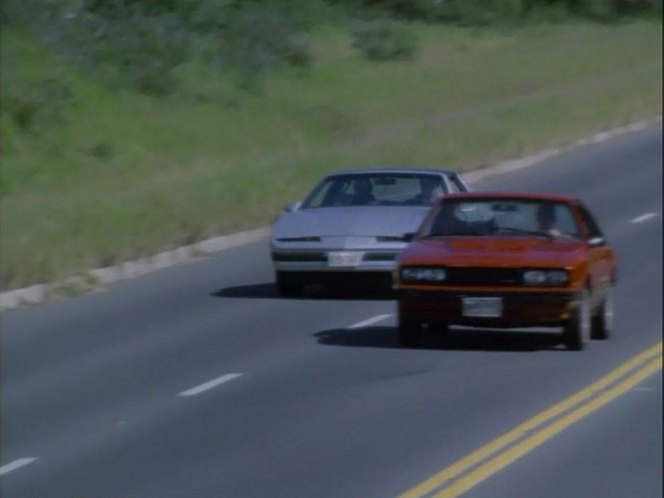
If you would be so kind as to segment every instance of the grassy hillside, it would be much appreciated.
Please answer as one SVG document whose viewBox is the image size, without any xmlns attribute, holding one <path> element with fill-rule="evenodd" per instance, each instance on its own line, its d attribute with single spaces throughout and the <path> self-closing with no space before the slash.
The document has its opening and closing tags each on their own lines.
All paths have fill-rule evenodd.
<svg viewBox="0 0 664 498">
<path fill-rule="evenodd" d="M 353 48 L 349 30 L 321 26 L 313 34 L 314 65 L 308 68 L 284 67 L 269 75 L 258 93 L 239 89 L 231 78 L 199 60 L 192 59 L 175 68 L 180 87 L 167 97 L 158 98 L 101 84 L 55 56 L 21 29 L 4 29 L 2 40 L 2 208 L 0 215 L 3 288 L 7 289 L 67 276 L 94 267 L 107 265 L 211 236 L 268 224 L 287 201 L 299 199 L 324 172 L 343 167 L 382 165 L 441 166 L 461 170 L 571 141 L 577 137 L 655 114 L 661 111 L 662 56 L 661 19 L 604 24 L 577 21 L 565 24 L 545 24 L 508 28 L 466 28 L 412 23 L 408 27 L 419 45 L 415 60 L 368 62 Z"/>
</svg>

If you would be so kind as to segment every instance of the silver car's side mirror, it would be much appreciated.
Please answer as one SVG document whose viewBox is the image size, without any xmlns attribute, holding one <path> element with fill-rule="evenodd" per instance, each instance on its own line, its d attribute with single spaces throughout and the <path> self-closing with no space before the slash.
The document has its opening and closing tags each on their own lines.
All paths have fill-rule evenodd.
<svg viewBox="0 0 664 498">
<path fill-rule="evenodd" d="M 291 202 L 287 204 L 284 209 L 285 212 L 292 212 L 296 211 L 300 208 L 301 204 L 301 202 Z"/>
</svg>

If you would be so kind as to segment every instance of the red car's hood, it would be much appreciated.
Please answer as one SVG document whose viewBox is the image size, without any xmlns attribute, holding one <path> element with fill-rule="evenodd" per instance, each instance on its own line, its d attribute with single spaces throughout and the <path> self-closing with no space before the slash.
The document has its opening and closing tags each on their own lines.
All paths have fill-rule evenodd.
<svg viewBox="0 0 664 498">
<path fill-rule="evenodd" d="M 413 242 L 400 257 L 401 264 L 412 265 L 481 266 L 486 267 L 502 266 L 511 267 L 554 267 L 572 265 L 583 257 L 584 244 L 575 239 L 531 237 L 510 237 L 450 237 L 434 239 L 423 239 Z"/>
</svg>

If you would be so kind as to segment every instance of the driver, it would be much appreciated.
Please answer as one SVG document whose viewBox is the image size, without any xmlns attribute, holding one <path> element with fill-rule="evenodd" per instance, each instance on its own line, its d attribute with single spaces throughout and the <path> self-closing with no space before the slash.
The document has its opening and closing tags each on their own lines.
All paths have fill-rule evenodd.
<svg viewBox="0 0 664 498">
<path fill-rule="evenodd" d="M 555 206 L 553 204 L 547 203 L 539 206 L 537 210 L 537 221 L 539 230 L 546 233 L 551 236 L 560 237 L 566 235 L 556 227 L 557 218 L 556 220 Z"/>
<path fill-rule="evenodd" d="M 354 192 L 352 200 L 352 204 L 360 205 L 368 204 L 376 200 L 372 192 L 373 188 L 372 184 L 370 180 L 366 178 L 362 178 L 355 180 L 353 187 L 354 188 Z"/>
</svg>

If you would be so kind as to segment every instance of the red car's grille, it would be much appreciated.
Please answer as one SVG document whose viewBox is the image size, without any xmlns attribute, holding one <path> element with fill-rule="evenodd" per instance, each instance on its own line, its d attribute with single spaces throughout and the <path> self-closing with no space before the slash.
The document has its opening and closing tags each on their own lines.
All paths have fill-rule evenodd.
<svg viewBox="0 0 664 498">
<path fill-rule="evenodd" d="M 521 285 L 523 281 L 522 278 L 523 270 L 512 268 L 488 268 L 466 267 L 447 267 L 447 277 L 444 282 L 440 282 L 443 285 L 478 286 L 498 286 Z"/>
</svg>

